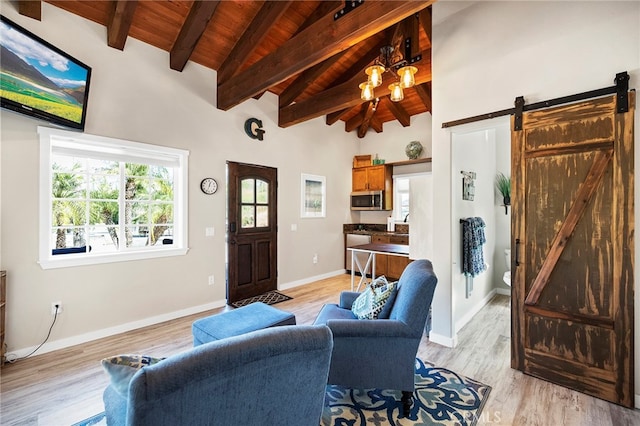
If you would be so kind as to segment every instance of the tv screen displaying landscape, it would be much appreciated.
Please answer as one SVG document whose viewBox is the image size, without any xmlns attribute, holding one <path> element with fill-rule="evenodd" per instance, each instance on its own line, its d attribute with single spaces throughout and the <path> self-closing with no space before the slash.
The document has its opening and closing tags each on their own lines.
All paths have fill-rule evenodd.
<svg viewBox="0 0 640 426">
<path fill-rule="evenodd" d="M 0 15 L 0 91 L 2 107 L 59 125 L 84 130 L 85 119 L 91 68 L 6 18 Z"/>
</svg>

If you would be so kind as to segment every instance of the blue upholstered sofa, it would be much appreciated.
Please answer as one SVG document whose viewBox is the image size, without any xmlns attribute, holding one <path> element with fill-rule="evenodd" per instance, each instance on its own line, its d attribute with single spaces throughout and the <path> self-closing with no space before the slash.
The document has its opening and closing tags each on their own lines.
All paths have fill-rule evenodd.
<svg viewBox="0 0 640 426">
<path fill-rule="evenodd" d="M 273 425 L 318 426 L 321 416 L 332 347 L 332 335 L 326 326 L 285 326 L 261 330 L 204 344 L 141 369 L 132 377 L 125 396 L 112 385 L 106 388 L 103 396 L 108 425 L 147 425 L 151 426 L 202 425 L 240 425 L 244 426 Z"/>
<path fill-rule="evenodd" d="M 325 304 L 316 318 L 315 324 L 326 324 L 332 331 L 334 344 L 328 383 L 355 389 L 363 389 L 376 388 L 402 391 L 403 407 L 405 414 L 409 411 L 415 383 L 415 360 L 420 342 L 423 335 L 437 280 L 430 261 L 422 259 L 413 261 L 406 267 L 399 280 L 397 294 L 388 319 L 358 320 L 351 310 L 352 304 L 360 293 L 345 291 L 340 294 L 340 304 Z"/>
</svg>

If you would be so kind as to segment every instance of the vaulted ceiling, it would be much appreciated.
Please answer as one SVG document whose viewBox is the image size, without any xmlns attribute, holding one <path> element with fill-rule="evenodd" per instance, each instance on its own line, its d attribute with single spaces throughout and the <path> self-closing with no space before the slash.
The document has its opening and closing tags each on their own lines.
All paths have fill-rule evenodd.
<svg viewBox="0 0 640 426">
<path fill-rule="evenodd" d="M 287 127 L 325 115 L 327 125 L 343 125 L 347 132 L 356 132 L 362 139 L 369 131 L 383 132 L 383 123 L 396 120 L 403 126 L 410 126 L 411 116 L 431 110 L 431 4 L 435 1 L 311 1 L 187 0 L 183 1 L 93 0 L 45 0 L 50 4 L 105 26 L 105 44 L 124 51 L 129 36 L 169 52 L 168 67 L 181 72 L 191 61 L 217 71 L 217 108 L 227 110 L 251 98 L 258 98 L 267 91 L 279 96 L 279 126 Z M 411 57 L 420 59 L 413 64 L 418 68 L 415 86 L 404 91 L 405 97 L 401 102 L 391 102 L 387 85 L 392 81 L 386 72 L 384 84 L 376 89 L 375 101 L 361 101 L 359 83 L 366 81 L 364 69 L 373 62 L 384 45 L 400 46 L 407 38 L 411 39 Z M 21 0 L 17 2 L 20 14 L 43 20 L 41 0 Z"/>
</svg>

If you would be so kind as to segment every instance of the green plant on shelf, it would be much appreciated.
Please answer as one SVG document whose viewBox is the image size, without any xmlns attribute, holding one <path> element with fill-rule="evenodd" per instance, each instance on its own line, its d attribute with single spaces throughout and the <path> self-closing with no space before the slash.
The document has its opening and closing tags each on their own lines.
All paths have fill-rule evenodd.
<svg viewBox="0 0 640 426">
<path fill-rule="evenodd" d="M 510 204 L 511 186 L 511 182 L 510 177 L 505 176 L 503 173 L 497 173 L 495 180 L 495 185 L 497 189 L 503 197 L 503 203 L 505 207 L 505 215 L 507 212 L 507 208 Z"/>
</svg>

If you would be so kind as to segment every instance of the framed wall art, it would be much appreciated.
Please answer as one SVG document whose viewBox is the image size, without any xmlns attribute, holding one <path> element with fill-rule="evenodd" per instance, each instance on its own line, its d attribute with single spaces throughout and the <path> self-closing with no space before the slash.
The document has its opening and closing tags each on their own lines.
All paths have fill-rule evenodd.
<svg viewBox="0 0 640 426">
<path fill-rule="evenodd" d="M 301 176 L 301 218 L 313 218 L 326 217 L 326 178 L 323 176 L 312 175 L 303 173 Z"/>
</svg>

